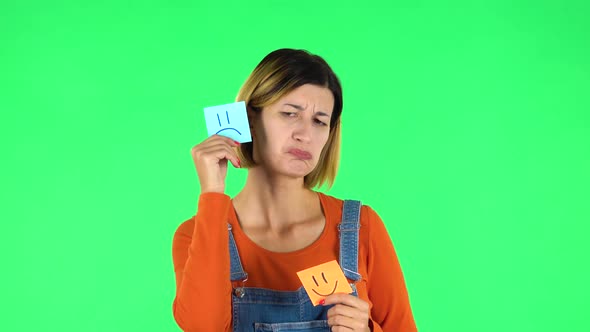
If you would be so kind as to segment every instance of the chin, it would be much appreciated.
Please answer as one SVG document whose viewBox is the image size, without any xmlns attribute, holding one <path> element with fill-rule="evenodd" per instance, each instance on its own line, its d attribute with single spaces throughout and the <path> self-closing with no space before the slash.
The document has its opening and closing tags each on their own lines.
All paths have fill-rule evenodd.
<svg viewBox="0 0 590 332">
<path fill-rule="evenodd" d="M 293 177 L 297 177 L 302 178 L 306 176 L 312 172 L 315 166 L 316 165 L 310 165 L 304 162 L 297 162 L 299 165 L 291 163 L 282 167 L 282 173 Z"/>
</svg>

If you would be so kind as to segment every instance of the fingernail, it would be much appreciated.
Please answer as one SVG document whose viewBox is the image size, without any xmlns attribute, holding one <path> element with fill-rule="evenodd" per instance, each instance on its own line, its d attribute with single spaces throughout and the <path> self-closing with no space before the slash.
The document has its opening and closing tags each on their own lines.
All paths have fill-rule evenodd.
<svg viewBox="0 0 590 332">
<path fill-rule="evenodd" d="M 319 301 L 320 306 L 321 305 L 324 305 L 325 303 L 325 299 L 323 299 Z"/>
<path fill-rule="evenodd" d="M 238 167 L 241 168 L 241 163 L 239 159 L 238 160 Z"/>
<path fill-rule="evenodd" d="M 234 142 L 236 145 L 240 145 L 240 143 L 234 140 Z"/>
</svg>

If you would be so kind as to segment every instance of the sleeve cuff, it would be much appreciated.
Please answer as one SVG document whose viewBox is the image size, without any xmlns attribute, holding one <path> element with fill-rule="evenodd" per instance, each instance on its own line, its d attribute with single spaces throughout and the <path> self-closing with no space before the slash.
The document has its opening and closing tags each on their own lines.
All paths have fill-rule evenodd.
<svg viewBox="0 0 590 332">
<path fill-rule="evenodd" d="M 200 194 L 198 204 L 197 216 L 202 218 L 197 218 L 197 220 L 201 219 L 214 220 L 227 220 L 231 205 L 231 197 L 223 193 L 210 192 Z"/>
</svg>

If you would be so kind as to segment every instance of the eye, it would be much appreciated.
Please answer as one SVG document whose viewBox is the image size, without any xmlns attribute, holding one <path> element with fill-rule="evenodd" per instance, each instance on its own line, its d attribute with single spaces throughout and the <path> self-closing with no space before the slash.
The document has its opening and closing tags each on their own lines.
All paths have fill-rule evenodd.
<svg viewBox="0 0 590 332">
<path fill-rule="evenodd" d="M 315 119 L 316 123 L 317 123 L 321 126 L 327 126 L 327 124 L 317 119 Z"/>
<path fill-rule="evenodd" d="M 284 116 L 289 117 L 294 117 L 292 116 L 297 114 L 294 112 L 281 112 Z"/>
</svg>

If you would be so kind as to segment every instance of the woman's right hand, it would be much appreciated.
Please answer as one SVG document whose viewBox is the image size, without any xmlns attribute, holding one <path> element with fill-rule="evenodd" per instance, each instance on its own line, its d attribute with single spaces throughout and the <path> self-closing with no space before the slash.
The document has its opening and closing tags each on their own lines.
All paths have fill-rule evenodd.
<svg viewBox="0 0 590 332">
<path fill-rule="evenodd" d="M 234 167 L 240 168 L 240 161 L 233 147 L 237 147 L 239 143 L 227 137 L 219 135 L 212 135 L 191 149 L 191 153 L 198 175 L 201 187 L 201 193 L 210 192 L 215 192 L 224 193 L 225 185 L 225 179 L 227 172 L 227 161 L 229 160 Z"/>
</svg>

